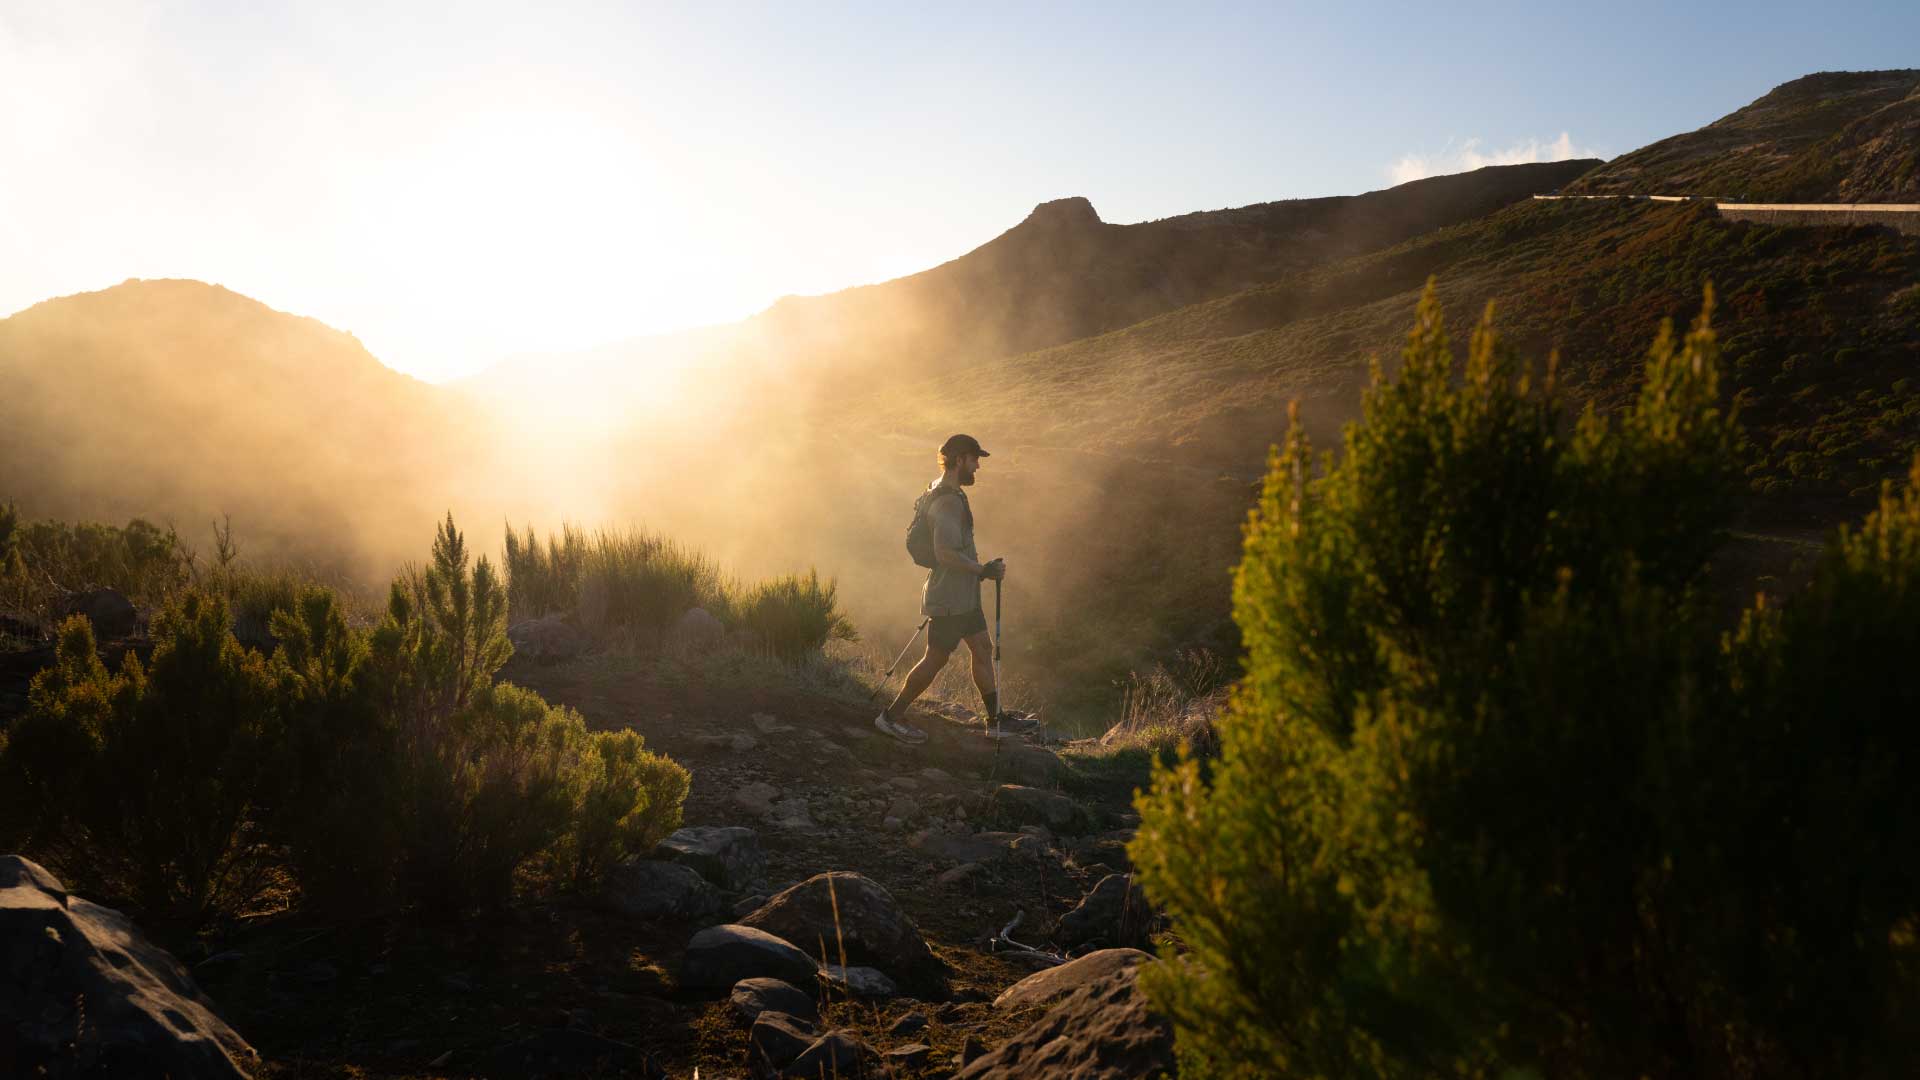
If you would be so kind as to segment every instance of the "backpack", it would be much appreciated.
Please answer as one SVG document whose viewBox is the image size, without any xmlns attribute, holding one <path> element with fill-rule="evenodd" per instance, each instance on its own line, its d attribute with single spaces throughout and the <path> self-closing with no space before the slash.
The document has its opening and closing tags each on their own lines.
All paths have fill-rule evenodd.
<svg viewBox="0 0 1920 1080">
<path fill-rule="evenodd" d="M 937 488 L 916 499 L 913 519 L 906 533 L 906 548 L 911 558 L 918 565 L 931 570 L 938 567 L 928 513 L 934 498 L 943 493 L 960 495 L 965 508 L 965 494 Z"/>
</svg>

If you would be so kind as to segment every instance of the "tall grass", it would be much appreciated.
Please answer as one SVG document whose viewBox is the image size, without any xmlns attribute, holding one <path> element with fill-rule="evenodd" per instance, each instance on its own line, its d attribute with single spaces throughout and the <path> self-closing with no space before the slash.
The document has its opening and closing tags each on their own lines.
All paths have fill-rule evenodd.
<svg viewBox="0 0 1920 1080">
<path fill-rule="evenodd" d="M 747 585 L 727 575 L 715 561 L 668 538 L 639 529 L 601 529 L 589 532 L 570 525 L 542 540 L 531 527 L 506 531 L 505 559 L 510 617 L 515 621 L 568 612 L 582 629 L 602 645 L 649 648 L 666 644 L 676 623 L 692 608 L 702 608 L 733 632 L 734 644 L 793 663 L 818 653 L 829 640 L 852 640 L 858 635 L 838 608 L 834 582 L 822 582 L 815 570 Z"/>
<path fill-rule="evenodd" d="M 1185 652 L 1170 666 L 1161 664 L 1148 671 L 1131 673 L 1123 690 L 1120 719 L 1099 738 L 1102 748 L 1112 750 L 1145 749 L 1159 754 L 1186 745 L 1195 755 L 1210 756 L 1219 748 L 1214 724 L 1227 703 L 1234 666 L 1208 650 L 1196 649 Z"/>
</svg>

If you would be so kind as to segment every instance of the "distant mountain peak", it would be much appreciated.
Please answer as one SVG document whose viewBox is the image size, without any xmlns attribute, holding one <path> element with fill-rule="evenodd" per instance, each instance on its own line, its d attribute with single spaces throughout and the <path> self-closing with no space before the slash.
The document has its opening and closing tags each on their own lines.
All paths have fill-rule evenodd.
<svg viewBox="0 0 1920 1080">
<path fill-rule="evenodd" d="M 1021 225 L 1047 228 L 1074 228 L 1103 225 L 1102 221 L 1089 199 L 1079 196 L 1046 201 L 1037 205 Z"/>
</svg>

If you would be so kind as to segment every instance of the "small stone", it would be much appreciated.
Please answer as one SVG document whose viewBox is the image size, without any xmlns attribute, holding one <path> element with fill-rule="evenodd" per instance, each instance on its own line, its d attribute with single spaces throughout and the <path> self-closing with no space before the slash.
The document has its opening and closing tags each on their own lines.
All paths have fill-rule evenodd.
<svg viewBox="0 0 1920 1080">
<path fill-rule="evenodd" d="M 827 964 L 817 973 L 821 983 L 850 997 L 871 999 L 896 997 L 900 993 L 897 984 L 884 973 L 872 967 L 858 966 L 843 967 L 836 964 Z"/>
<path fill-rule="evenodd" d="M 930 782 L 939 783 L 944 783 L 951 780 L 951 776 L 940 768 L 930 766 L 922 769 L 919 775 Z"/>
<path fill-rule="evenodd" d="M 770 735 L 792 731 L 792 726 L 782 722 L 772 715 L 764 713 L 754 713 L 751 717 L 752 722 L 761 734 Z"/>
<path fill-rule="evenodd" d="M 842 1077 L 858 1075 L 864 1060 L 874 1054 L 852 1031 L 842 1029 L 829 1032 L 816 1040 L 791 1062 L 784 1075 L 792 1077 Z"/>
<path fill-rule="evenodd" d="M 766 817 L 771 813 L 772 803 L 781 796 L 779 790 L 766 782 L 755 782 L 737 789 L 732 796 L 733 801 L 737 804 L 761 817 Z"/>
<path fill-rule="evenodd" d="M 920 807 L 916 800 L 911 797 L 903 795 L 892 800 L 887 809 L 885 816 L 906 820 L 916 817 L 920 812 Z"/>
<path fill-rule="evenodd" d="M 882 828 L 891 832 L 898 832 L 904 830 L 906 824 L 898 817 L 889 816 L 882 819 Z"/>
<path fill-rule="evenodd" d="M 787 982 L 771 978 L 760 977 L 742 980 L 734 985 L 730 995 L 730 1002 L 735 1012 L 742 1020 L 751 1023 L 765 1012 L 782 1013 L 810 1021 L 818 1021 L 818 1009 L 815 1000 L 807 993 Z"/>
<path fill-rule="evenodd" d="M 950 886 L 961 883 L 970 878 L 981 869 L 979 863 L 964 863 L 941 873 L 936 879 L 938 884 Z"/>
<path fill-rule="evenodd" d="M 987 1047 L 978 1036 L 969 1034 L 966 1038 L 958 1057 L 960 1065 L 964 1067 L 987 1053 Z"/>
<path fill-rule="evenodd" d="M 801 1018 L 777 1011 L 763 1011 L 754 1021 L 749 1033 L 749 1055 L 756 1064 L 777 1069 L 793 1061 L 815 1041 L 816 1029 L 812 1023 Z"/>
<path fill-rule="evenodd" d="M 811 982 L 817 966 L 807 955 L 787 940 L 770 933 L 743 925 L 723 925 L 705 928 L 690 939 L 683 959 L 682 984 L 693 987 L 729 988 L 744 978 L 771 977 L 792 983 Z"/>
<path fill-rule="evenodd" d="M 931 1047 L 923 1043 L 913 1043 L 891 1049 L 885 1054 L 886 1063 L 893 1068 L 918 1069 L 925 1065 L 931 1053 Z"/>
<path fill-rule="evenodd" d="M 889 1035 L 896 1038 L 902 1038 L 912 1036 L 924 1030 L 928 1025 L 929 1019 L 924 1013 L 916 1010 L 908 1012 L 895 1020 L 888 1030 Z"/>
<path fill-rule="evenodd" d="M 599 901 L 603 906 L 627 916 L 640 919 L 702 919 L 723 909 L 724 901 L 716 887 L 689 866 L 678 863 L 629 857 L 608 870 L 600 890 Z"/>
<path fill-rule="evenodd" d="M 908 777 L 898 776 L 888 779 L 887 784 L 902 791 L 916 791 L 919 786 L 916 781 Z"/>
<path fill-rule="evenodd" d="M 730 746 L 733 751 L 742 753 L 752 751 L 759 745 L 758 740 L 751 735 L 743 732 L 732 735 L 729 741 Z"/>
</svg>

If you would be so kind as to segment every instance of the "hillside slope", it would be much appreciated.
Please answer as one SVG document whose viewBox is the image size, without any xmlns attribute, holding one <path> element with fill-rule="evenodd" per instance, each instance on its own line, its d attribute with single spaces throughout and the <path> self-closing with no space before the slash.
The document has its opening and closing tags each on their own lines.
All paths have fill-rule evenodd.
<svg viewBox="0 0 1920 1080">
<path fill-rule="evenodd" d="M 189 538 L 204 539 L 207 520 L 228 513 L 256 553 L 385 561 L 410 547 L 387 547 L 388 529 L 413 537 L 459 492 L 454 477 L 466 463 L 468 435 L 481 422 L 431 387 L 382 366 L 353 336 L 308 318 L 283 313 L 223 288 L 193 281 L 135 279 L 109 289 L 49 300 L 0 321 L 0 383 L 0 499 L 15 499 L 27 514 L 83 519 L 172 518 Z"/>
<path fill-rule="evenodd" d="M 1565 189 L 1578 194 L 1672 194 L 1708 196 L 1735 201 L 1800 202 L 1920 202 L 1920 70 L 1816 73 L 1782 85 L 1756 101 L 1694 132 L 1676 135 L 1607 162 Z"/>
<path fill-rule="evenodd" d="M 902 388 L 873 410 L 897 414 L 925 401 L 1006 418 L 1034 442 L 1241 472 L 1258 469 L 1266 446 L 1280 434 L 1287 401 L 1299 397 L 1323 444 L 1356 410 L 1369 354 L 1393 360 L 1419 290 L 1434 275 L 1461 342 L 1484 306 L 1494 302 L 1500 331 L 1524 351 L 1540 358 L 1558 349 L 1560 381 L 1574 405 L 1619 406 L 1636 391 L 1638 363 L 1663 317 L 1683 323 L 1697 311 L 1704 283 L 1715 282 L 1728 376 L 1754 440 L 1755 492 L 1832 505 L 1866 498 L 1883 478 L 1898 478 L 1920 435 L 1920 239 L 1873 230 L 1788 228 L 1724 221 L 1703 205 L 1530 202 L 1375 253 L 1192 307 L 1104 336 L 1001 361 L 971 377 Z"/>
</svg>

